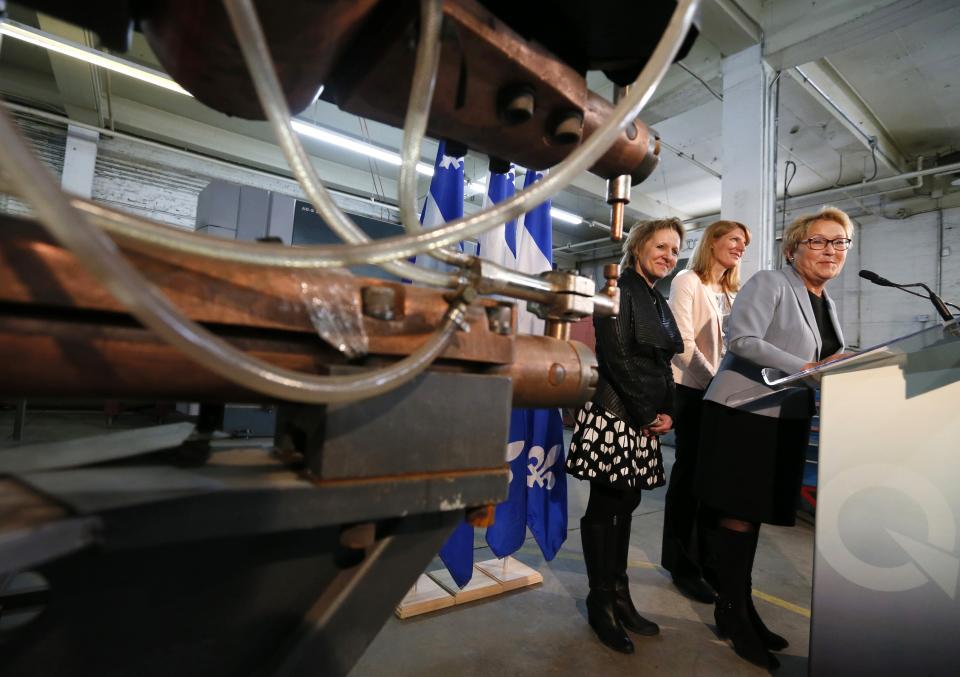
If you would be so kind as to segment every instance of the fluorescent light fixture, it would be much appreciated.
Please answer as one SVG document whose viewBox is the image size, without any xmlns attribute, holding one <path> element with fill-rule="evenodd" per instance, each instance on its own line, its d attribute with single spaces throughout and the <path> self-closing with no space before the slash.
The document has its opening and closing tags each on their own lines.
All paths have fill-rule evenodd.
<svg viewBox="0 0 960 677">
<path fill-rule="evenodd" d="M 552 218 L 565 223 L 574 224 L 579 224 L 583 222 L 583 218 L 580 216 L 564 210 L 552 206 L 550 212 Z"/>
<path fill-rule="evenodd" d="M 552 218 L 565 223 L 574 224 L 578 224 L 582 223 L 584 219 L 580 216 L 562 209 L 551 207 L 550 213 Z M 468 196 L 487 192 L 487 186 L 485 182 L 475 181 L 471 181 L 467 183 L 465 191 Z"/>
<path fill-rule="evenodd" d="M 0 34 L 118 73 L 186 96 L 193 96 L 164 73 L 103 53 L 83 45 L 62 39 L 17 22 L 5 20 L 0 22 Z M 292 120 L 293 127 L 299 134 L 398 166 L 402 163 L 399 154 L 298 120 Z M 432 177 L 434 170 L 432 166 L 422 162 L 417 164 L 417 173 Z M 323 89 L 322 85 L 318 92 L 318 98 Z"/>
<path fill-rule="evenodd" d="M 0 34 L 103 68 L 115 73 L 136 79 L 187 96 L 193 96 L 164 73 L 98 51 L 83 45 L 53 37 L 43 32 L 16 22 L 5 20 L 0 23 Z"/>
<path fill-rule="evenodd" d="M 397 166 L 401 165 L 402 161 L 398 153 L 310 124 L 294 118 L 291 122 L 292 128 L 300 135 L 332 145 Z M 418 173 L 431 177 L 434 173 L 433 167 L 423 162 L 419 162 L 416 169 Z"/>
</svg>

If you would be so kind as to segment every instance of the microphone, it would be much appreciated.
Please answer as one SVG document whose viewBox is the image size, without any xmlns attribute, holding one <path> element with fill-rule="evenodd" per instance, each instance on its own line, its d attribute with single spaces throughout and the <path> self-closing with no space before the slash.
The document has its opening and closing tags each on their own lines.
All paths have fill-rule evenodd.
<svg viewBox="0 0 960 677">
<path fill-rule="evenodd" d="M 858 273 L 860 277 L 880 286 L 898 286 L 874 272 L 866 269 L 862 269 Z"/>
<path fill-rule="evenodd" d="M 892 282 L 870 270 L 863 269 L 858 272 L 860 277 L 880 286 L 886 286 L 895 287 L 916 295 L 929 299 L 933 304 L 941 318 L 947 321 L 952 321 L 954 317 L 947 308 L 943 300 L 930 289 L 927 285 L 922 283 L 908 284 L 903 285 Z M 928 296 L 917 294 L 906 289 L 908 287 L 921 287 L 928 292 Z"/>
</svg>

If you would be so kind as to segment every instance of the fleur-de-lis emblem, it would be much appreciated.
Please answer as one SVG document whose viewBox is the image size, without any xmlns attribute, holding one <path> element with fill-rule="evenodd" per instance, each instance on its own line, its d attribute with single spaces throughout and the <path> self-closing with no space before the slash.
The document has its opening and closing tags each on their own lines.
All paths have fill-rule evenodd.
<svg viewBox="0 0 960 677">
<path fill-rule="evenodd" d="M 507 444 L 507 460 L 508 464 L 512 464 L 513 461 L 519 457 L 522 452 L 525 442 L 521 440 L 513 442 Z M 513 477 L 512 466 L 508 472 L 508 484 L 513 482 Z"/>
<path fill-rule="evenodd" d="M 560 445 L 554 445 L 546 455 L 544 449 L 539 446 L 535 446 L 528 452 L 528 473 L 527 480 L 528 488 L 532 488 L 535 484 L 550 491 L 554 487 L 556 479 L 551 469 L 555 463 L 560 451 Z"/>
<path fill-rule="evenodd" d="M 450 168 L 457 169 L 461 168 L 464 160 L 461 158 L 456 157 L 447 155 L 443 155 L 440 164 L 440 169 L 448 169 Z"/>
</svg>

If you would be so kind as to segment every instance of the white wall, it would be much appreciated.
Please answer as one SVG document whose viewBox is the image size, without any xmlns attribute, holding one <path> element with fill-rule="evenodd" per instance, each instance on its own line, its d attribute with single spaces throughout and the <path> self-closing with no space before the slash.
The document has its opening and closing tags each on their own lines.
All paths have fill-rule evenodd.
<svg viewBox="0 0 960 677">
<path fill-rule="evenodd" d="M 960 208 L 914 215 L 905 219 L 893 219 L 876 216 L 859 217 L 854 246 L 849 253 L 843 274 L 828 286 L 828 290 L 839 306 L 844 333 L 849 344 L 865 347 L 929 326 L 939 318 L 930 302 L 893 288 L 880 287 L 858 277 L 859 269 L 869 269 L 897 283 L 925 283 L 946 300 L 960 304 Z M 943 251 L 950 254 L 941 258 L 937 243 L 942 221 Z M 943 265 L 938 275 L 938 262 Z"/>
</svg>

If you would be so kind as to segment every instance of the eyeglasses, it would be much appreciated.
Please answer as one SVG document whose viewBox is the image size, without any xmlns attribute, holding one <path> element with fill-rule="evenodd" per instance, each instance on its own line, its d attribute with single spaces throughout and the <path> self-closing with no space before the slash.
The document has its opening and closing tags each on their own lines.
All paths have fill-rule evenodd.
<svg viewBox="0 0 960 677">
<path fill-rule="evenodd" d="M 799 244 L 806 244 L 812 250 L 823 250 L 829 245 L 833 246 L 834 250 L 839 251 L 843 251 L 847 250 L 852 242 L 851 238 L 840 238 L 829 240 L 822 237 L 812 237 L 800 242 Z"/>
</svg>

